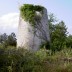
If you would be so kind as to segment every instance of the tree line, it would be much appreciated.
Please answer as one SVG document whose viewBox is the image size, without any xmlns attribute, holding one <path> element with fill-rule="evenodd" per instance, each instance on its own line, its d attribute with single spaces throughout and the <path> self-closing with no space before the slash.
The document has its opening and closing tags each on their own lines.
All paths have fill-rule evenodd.
<svg viewBox="0 0 72 72">
<path fill-rule="evenodd" d="M 5 34 L 7 33 L 1 34 L 0 35 L 0 46 L 5 46 L 3 47 L 12 46 L 16 46 L 16 42 L 17 44 L 16 40 L 16 36 L 14 32 L 13 32 L 9 35 Z"/>
<path fill-rule="evenodd" d="M 51 43 L 50 41 L 51 50 L 55 51 L 59 51 L 65 48 L 72 48 L 72 35 L 68 35 L 67 27 L 66 26 L 64 22 L 65 21 L 62 21 L 58 22 L 55 17 L 54 14 L 51 13 L 48 17 L 49 17 L 48 23 L 49 25 L 50 33 Z"/>
</svg>

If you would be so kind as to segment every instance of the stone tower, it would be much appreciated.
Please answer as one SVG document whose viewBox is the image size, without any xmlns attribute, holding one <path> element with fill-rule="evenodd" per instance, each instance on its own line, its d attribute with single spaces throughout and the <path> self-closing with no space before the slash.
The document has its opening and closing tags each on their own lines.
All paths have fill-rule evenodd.
<svg viewBox="0 0 72 72">
<path fill-rule="evenodd" d="M 42 7 L 42 12 L 41 10 L 37 11 L 39 10 L 35 10 L 35 13 L 33 14 L 35 14 L 33 19 L 32 20 L 34 21 L 34 25 L 33 27 L 32 23 L 28 20 L 23 19 L 22 14 L 21 16 L 21 11 L 20 13 L 19 22 L 18 29 L 17 42 L 17 47 L 22 47 L 29 50 L 37 51 L 42 43 L 49 41 L 50 41 L 49 28 L 48 21 L 48 17 L 46 8 Z M 40 7 L 38 6 L 33 6 L 36 7 Z M 26 8 L 27 10 L 27 5 Z"/>
</svg>

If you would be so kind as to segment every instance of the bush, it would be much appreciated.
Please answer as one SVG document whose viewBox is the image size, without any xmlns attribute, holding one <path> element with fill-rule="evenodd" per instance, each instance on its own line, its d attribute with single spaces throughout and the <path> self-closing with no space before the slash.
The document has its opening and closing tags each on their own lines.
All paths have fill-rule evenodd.
<svg viewBox="0 0 72 72">
<path fill-rule="evenodd" d="M 34 53 L 33 53 L 22 48 L 16 49 L 18 48 L 12 47 L 4 48 L 0 47 L 0 72 L 71 72 L 72 70 L 71 66 L 72 68 L 72 61 L 68 59 L 72 58 L 71 57 L 72 53 L 72 49 L 65 49 L 59 52 L 57 52 L 53 54 L 52 53 L 51 51 L 45 49 L 41 49 L 38 51 Z"/>
</svg>

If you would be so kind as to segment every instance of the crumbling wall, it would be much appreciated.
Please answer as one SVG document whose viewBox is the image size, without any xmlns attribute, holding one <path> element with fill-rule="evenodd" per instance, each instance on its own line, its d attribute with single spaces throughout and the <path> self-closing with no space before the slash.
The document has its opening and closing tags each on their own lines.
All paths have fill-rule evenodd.
<svg viewBox="0 0 72 72">
<path fill-rule="evenodd" d="M 35 22 L 35 27 L 32 27 L 30 23 L 29 22 L 24 20 L 24 18 L 23 20 L 21 16 L 20 15 L 19 22 L 18 30 L 17 41 L 17 47 L 22 47 L 29 50 L 37 51 L 42 43 L 48 41 L 50 41 L 49 29 L 48 20 L 47 10 L 44 8 L 42 13 L 38 12 L 36 12 L 37 17 L 34 19 L 36 19 Z M 41 16 L 41 18 L 40 20 L 38 16 Z"/>
</svg>

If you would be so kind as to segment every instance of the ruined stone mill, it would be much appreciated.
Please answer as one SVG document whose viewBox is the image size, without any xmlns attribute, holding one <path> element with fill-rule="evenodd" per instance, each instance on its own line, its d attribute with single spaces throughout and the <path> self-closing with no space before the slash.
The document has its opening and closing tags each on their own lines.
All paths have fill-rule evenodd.
<svg viewBox="0 0 72 72">
<path fill-rule="evenodd" d="M 22 47 L 28 50 L 30 50 L 37 51 L 40 47 L 41 44 L 47 41 L 50 41 L 49 29 L 48 20 L 47 9 L 45 7 L 37 5 L 25 4 L 23 4 L 20 8 L 20 14 L 19 21 L 18 30 L 17 43 L 17 47 Z"/>
</svg>

